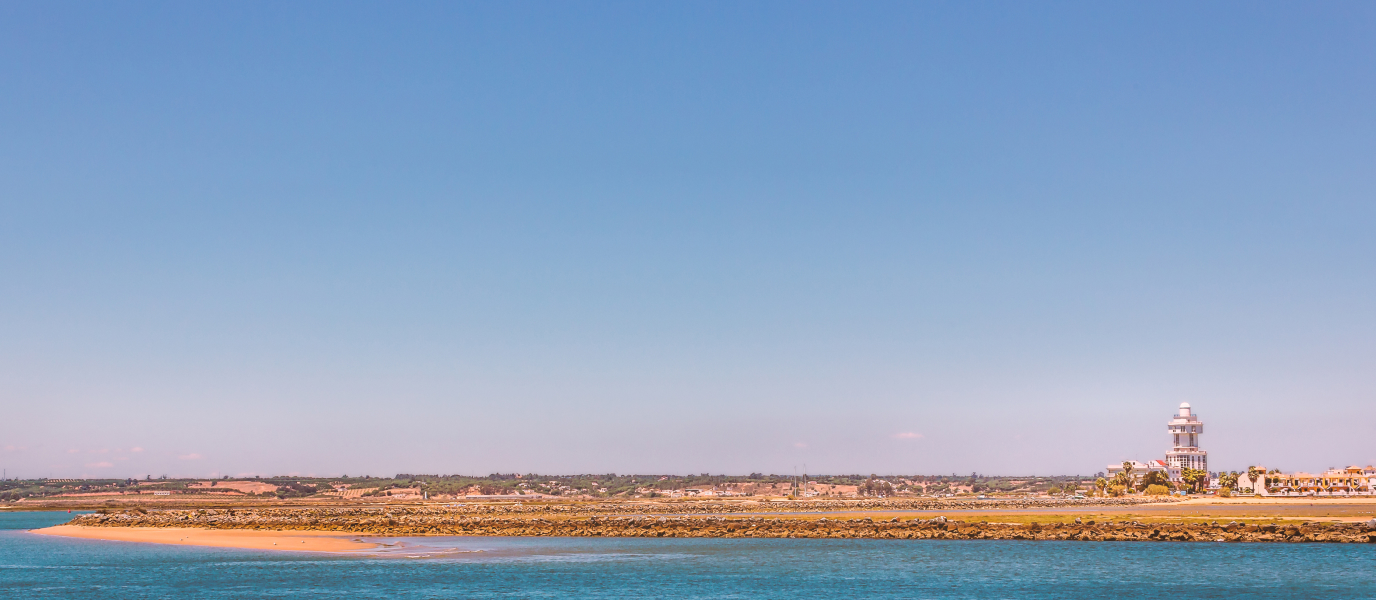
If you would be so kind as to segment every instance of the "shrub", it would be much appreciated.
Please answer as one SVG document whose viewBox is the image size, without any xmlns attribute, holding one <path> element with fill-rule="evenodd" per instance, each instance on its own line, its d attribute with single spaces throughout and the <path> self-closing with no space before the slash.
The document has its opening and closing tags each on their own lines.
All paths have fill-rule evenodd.
<svg viewBox="0 0 1376 600">
<path fill-rule="evenodd" d="M 1157 484 L 1146 487 L 1144 494 L 1151 496 L 1160 496 L 1169 495 L 1169 491 L 1167 487 Z"/>
<path fill-rule="evenodd" d="M 1218 495 L 1220 497 L 1227 498 L 1232 496 L 1232 492 L 1231 488 L 1223 488 L 1219 490 Z"/>
</svg>

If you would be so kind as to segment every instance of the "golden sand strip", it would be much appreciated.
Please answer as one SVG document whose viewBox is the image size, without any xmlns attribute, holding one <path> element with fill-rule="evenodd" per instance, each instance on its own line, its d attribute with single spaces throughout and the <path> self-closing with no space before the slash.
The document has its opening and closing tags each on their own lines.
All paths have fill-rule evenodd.
<svg viewBox="0 0 1376 600">
<path fill-rule="evenodd" d="M 89 527 L 73 525 L 60 525 L 29 531 L 35 534 L 100 540 L 267 550 L 329 552 L 348 552 L 375 548 L 379 544 L 356 541 L 356 536 L 337 532 L 294 531 L 228 530 L 189 528 L 120 527 Z"/>
</svg>

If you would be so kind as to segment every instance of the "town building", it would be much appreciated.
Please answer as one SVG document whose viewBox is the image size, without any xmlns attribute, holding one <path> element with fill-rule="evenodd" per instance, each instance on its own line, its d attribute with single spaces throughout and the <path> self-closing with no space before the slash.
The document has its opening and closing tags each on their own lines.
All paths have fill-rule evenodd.
<svg viewBox="0 0 1376 600">
<path fill-rule="evenodd" d="M 1135 481 L 1140 481 L 1147 473 L 1157 471 L 1164 472 L 1171 481 L 1179 481 L 1181 475 L 1180 470 L 1171 466 L 1163 460 L 1157 459 L 1144 462 L 1134 461 L 1126 461 L 1132 468 L 1131 475 Z M 1108 478 L 1113 478 L 1120 472 L 1124 470 L 1124 465 L 1122 463 L 1115 465 L 1108 465 L 1106 469 Z"/>
<path fill-rule="evenodd" d="M 1199 448 L 1199 437 L 1204 431 L 1203 424 L 1193 412 L 1189 403 L 1181 403 L 1178 412 L 1168 424 L 1169 431 L 1173 437 L 1173 447 L 1166 455 L 1166 463 L 1180 471 L 1191 469 L 1208 472 L 1207 452 Z"/>
<path fill-rule="evenodd" d="M 1199 436 L 1203 431 L 1203 424 L 1192 411 L 1189 403 L 1181 403 L 1178 412 L 1168 423 L 1168 429 L 1173 439 L 1172 449 L 1167 452 L 1165 460 L 1128 461 L 1132 468 L 1132 474 L 1137 479 L 1151 471 L 1164 471 L 1171 482 L 1181 482 L 1184 469 L 1195 469 L 1207 472 L 1207 452 L 1199 448 Z M 1113 477 L 1124 468 L 1122 464 L 1110 464 L 1105 468 L 1109 477 Z"/>
<path fill-rule="evenodd" d="M 1321 474 L 1313 474 L 1302 472 L 1275 475 L 1272 479 L 1272 487 L 1283 493 L 1313 493 L 1336 494 L 1371 493 L 1376 485 L 1376 469 L 1371 466 L 1363 467 L 1354 465 L 1343 469 L 1330 469 Z"/>
<path fill-rule="evenodd" d="M 1244 471 L 1239 473 L 1235 491 L 1242 493 L 1251 493 L 1263 496 L 1267 495 L 1267 490 L 1265 484 L 1267 475 L 1265 467 L 1258 466 L 1255 467 L 1257 474 L 1255 479 L 1252 478 L 1249 472 L 1253 467 L 1249 467 L 1249 471 Z"/>
<path fill-rule="evenodd" d="M 1237 492 L 1261 495 L 1376 495 L 1376 466 L 1369 465 L 1364 467 L 1354 465 L 1340 469 L 1332 468 L 1320 474 L 1301 472 L 1285 474 L 1278 471 L 1270 472 L 1260 466 L 1249 468 L 1257 473 L 1254 478 L 1249 472 L 1236 473 L 1236 483 L 1227 482 Z M 1185 469 L 1192 469 L 1209 474 L 1209 490 L 1218 489 L 1226 474 L 1208 472 L 1208 452 L 1200 448 L 1200 437 L 1204 431 L 1203 423 L 1193 411 L 1189 403 L 1180 403 L 1178 411 L 1167 424 L 1169 433 L 1172 437 L 1172 445 L 1164 460 L 1128 461 L 1134 479 L 1139 482 L 1149 472 L 1164 471 L 1172 482 L 1182 482 Z M 1113 478 L 1126 469 L 1123 464 L 1110 464 L 1106 469 L 1108 476 Z"/>
</svg>

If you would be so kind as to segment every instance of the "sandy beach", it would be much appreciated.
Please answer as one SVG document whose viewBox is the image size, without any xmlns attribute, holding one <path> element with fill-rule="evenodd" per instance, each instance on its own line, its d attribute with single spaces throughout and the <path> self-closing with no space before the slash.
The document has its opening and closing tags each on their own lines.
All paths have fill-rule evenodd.
<svg viewBox="0 0 1376 600">
<path fill-rule="evenodd" d="M 88 527 L 76 525 L 60 525 L 47 528 L 31 530 L 33 534 L 100 540 L 267 550 L 324 552 L 346 552 L 371 549 L 377 547 L 376 543 L 357 541 L 357 536 L 335 532 L 236 530 L 225 530 L 190 528 L 116 527 Z"/>
</svg>

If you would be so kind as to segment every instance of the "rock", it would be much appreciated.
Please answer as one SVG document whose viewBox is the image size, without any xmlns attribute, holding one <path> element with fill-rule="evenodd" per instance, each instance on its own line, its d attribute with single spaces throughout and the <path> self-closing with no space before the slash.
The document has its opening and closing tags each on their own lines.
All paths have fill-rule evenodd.
<svg viewBox="0 0 1376 600">
<path fill-rule="evenodd" d="M 1129 540 L 1146 541 L 1201 541 L 1258 542 L 1263 541 L 1376 542 L 1376 520 L 1339 526 L 1308 523 L 1302 529 L 1289 525 L 1244 526 L 1230 521 L 1223 536 L 1214 523 L 1145 525 L 1135 521 L 1099 525 L 1076 516 L 1074 525 L 1059 523 L 1019 525 L 956 521 L 940 515 L 929 520 L 892 518 L 876 521 L 870 518 L 841 519 L 779 516 L 726 519 L 715 514 L 686 517 L 642 516 L 646 512 L 677 510 L 681 513 L 702 513 L 696 506 L 667 503 L 657 506 L 622 507 L 636 512 L 635 516 L 613 513 L 609 505 L 475 506 L 460 508 L 423 505 L 379 507 L 357 506 L 322 506 L 236 509 L 233 513 L 206 510 L 159 509 L 150 511 L 140 508 L 77 516 L 72 523 L 91 526 L 200 527 L 221 529 L 306 530 L 370 533 L 376 535 L 439 534 L 460 535 L 529 536 L 828 538 Z M 743 503 L 721 512 L 742 512 Z M 544 518 L 555 513 L 559 518 Z"/>
</svg>

